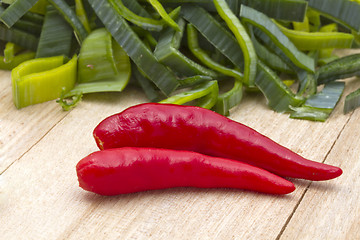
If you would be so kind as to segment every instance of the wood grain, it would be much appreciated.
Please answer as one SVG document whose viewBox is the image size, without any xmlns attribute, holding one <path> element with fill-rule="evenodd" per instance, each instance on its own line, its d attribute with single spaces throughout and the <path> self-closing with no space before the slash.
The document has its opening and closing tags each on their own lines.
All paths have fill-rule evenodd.
<svg viewBox="0 0 360 240">
<path fill-rule="evenodd" d="M 359 127 L 360 116 L 360 112 L 356 110 L 342 132 L 332 150 L 326 159 L 327 163 L 340 166 L 344 172 L 342 176 L 337 179 L 324 183 L 312 183 L 306 193 L 294 215 L 291 219 L 280 239 L 360 239 L 360 163 L 360 131 Z"/>
<path fill-rule="evenodd" d="M 6 189 L 6 201 L 0 205 L 0 239 L 162 239 L 334 239 L 355 239 L 359 234 L 359 155 L 359 130 L 357 125 L 360 115 L 358 111 L 352 114 L 342 115 L 342 100 L 327 123 L 320 123 L 290 119 L 288 115 L 275 113 L 268 109 L 263 98 L 256 94 L 247 95 L 239 106 L 232 110 L 231 118 L 248 125 L 276 141 L 306 157 L 318 161 L 342 166 L 345 174 L 336 180 L 318 183 L 302 180 L 293 180 L 297 188 L 295 192 L 286 196 L 275 196 L 246 191 L 223 189 L 207 189 L 179 188 L 130 194 L 112 197 L 104 197 L 83 191 L 78 186 L 75 169 L 75 165 L 79 160 L 97 149 L 91 132 L 100 120 L 133 105 L 147 100 L 137 89 L 129 88 L 123 93 L 95 94 L 88 95 L 73 111 L 63 112 L 56 103 L 50 102 L 29 107 L 19 111 L 12 106 L 11 93 L 5 87 L 1 95 L 0 122 L 1 156 L 6 161 L 2 165 L 2 176 L 8 185 Z M 348 92 L 359 86 L 359 82 L 354 79 L 348 83 Z M 8 81 L 10 76 L 5 74 L 0 81 Z"/>
<path fill-rule="evenodd" d="M 24 108 L 20 110 L 16 109 L 12 101 L 11 82 L 10 72 L 6 71 L 0 71 L 0 174 L 27 151 L 35 144 L 54 126 L 63 118 L 67 115 L 67 112 L 62 111 L 61 107 L 53 101 L 48 102 Z"/>
</svg>

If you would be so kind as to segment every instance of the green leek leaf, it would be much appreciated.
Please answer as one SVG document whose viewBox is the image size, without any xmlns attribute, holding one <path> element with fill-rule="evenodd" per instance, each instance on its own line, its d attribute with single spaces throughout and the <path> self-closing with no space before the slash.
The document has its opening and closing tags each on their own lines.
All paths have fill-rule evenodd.
<svg viewBox="0 0 360 240">
<path fill-rule="evenodd" d="M 246 22 L 256 27 L 254 30 L 255 35 L 261 30 L 267 37 L 269 39 L 262 38 L 262 40 L 266 40 L 266 45 L 271 43 L 275 45 L 297 66 L 308 71 L 313 73 L 315 71 L 315 67 L 314 60 L 306 55 L 302 52 L 298 50 L 294 44 L 284 35 L 276 24 L 268 17 L 262 13 L 243 5 L 240 12 L 240 16 L 244 22 Z"/>
<path fill-rule="evenodd" d="M 159 63 L 152 53 L 150 51 L 121 16 L 113 9 L 111 4 L 106 0 L 88 0 L 95 12 L 115 39 L 133 61 L 160 90 L 166 95 L 167 95 L 174 91 L 179 85 L 179 84 L 174 74 L 163 65 Z"/>
<path fill-rule="evenodd" d="M 225 56 L 234 64 L 236 68 L 243 69 L 244 67 L 244 60 L 243 56 L 242 51 L 234 36 L 226 29 L 210 14 L 204 9 L 194 5 L 183 5 L 181 12 L 184 18 L 192 24 L 211 44 Z"/>
<path fill-rule="evenodd" d="M 13 26 L 31 7 L 33 7 L 38 0 L 16 0 L 7 8 L 2 12 L 0 16 L 0 20 L 9 28 Z"/>
<path fill-rule="evenodd" d="M 70 52 L 72 41 L 73 31 L 71 27 L 65 20 L 58 12 L 57 10 L 50 5 L 47 9 L 44 22 L 39 41 L 38 47 L 36 53 L 36 58 L 41 58 L 62 55 L 68 57 L 70 56 Z"/>
<path fill-rule="evenodd" d="M 163 100 L 158 103 L 168 103 L 177 104 L 181 105 L 195 100 L 199 100 L 200 102 L 196 104 L 198 106 L 209 109 L 213 107 L 217 101 L 218 89 L 217 81 L 216 80 L 203 83 L 199 85 L 188 91 L 182 92 L 169 97 L 169 98 Z"/>
<path fill-rule="evenodd" d="M 352 54 L 354 55 L 350 55 L 343 57 L 339 58 L 324 65 L 320 67 L 317 71 L 317 78 L 318 84 L 322 84 L 330 82 L 339 79 L 344 79 L 350 77 L 356 76 L 360 76 L 360 54 Z"/>
<path fill-rule="evenodd" d="M 255 77 L 256 75 L 257 57 L 250 37 L 247 32 L 245 28 L 240 21 L 237 16 L 236 17 L 227 4 L 225 0 L 213 0 L 218 13 L 220 16 L 226 23 L 229 28 L 233 33 L 239 44 L 242 50 L 244 58 L 244 70 L 243 72 L 244 76 L 243 81 L 247 86 L 252 87 L 254 86 Z"/>
<path fill-rule="evenodd" d="M 348 113 L 360 107 L 360 88 L 359 88 L 346 96 L 345 100 L 344 109 L 344 114 Z"/>
<path fill-rule="evenodd" d="M 359 2 L 350 0 L 308 0 L 308 6 L 317 11 L 322 15 L 338 22 L 345 26 L 358 32 L 360 31 L 360 6 Z"/>
<path fill-rule="evenodd" d="M 74 30 L 76 34 L 76 36 L 80 44 L 84 39 L 85 39 L 88 34 L 84 26 L 77 16 L 74 10 L 67 4 L 65 0 L 48 0 L 63 16 L 67 22 L 71 25 Z"/>
<path fill-rule="evenodd" d="M 291 41 L 298 49 L 302 51 L 315 50 L 329 48 L 351 48 L 354 38 L 352 34 L 337 32 L 309 32 L 297 31 L 286 28 L 279 24 L 277 25 L 280 29 Z"/>
<path fill-rule="evenodd" d="M 179 51 L 180 44 L 184 31 L 186 23 L 181 17 L 177 23 L 181 31 L 176 31 L 172 28 L 166 28 L 160 36 L 160 38 L 154 52 L 155 57 L 162 63 L 168 66 L 180 76 L 183 77 L 187 77 L 195 75 L 206 75 L 214 77 L 217 77 L 217 74 L 213 71 L 202 66 L 188 58 Z"/>
<path fill-rule="evenodd" d="M 294 94 L 288 86 L 287 87 L 276 74 L 276 73 L 259 60 L 258 63 L 258 71 L 256 79 L 256 84 L 266 98 L 268 103 L 268 106 L 272 109 L 277 112 L 290 112 L 290 106 L 300 106 L 304 102 L 304 98 L 301 97 Z"/>
<path fill-rule="evenodd" d="M 310 97 L 306 101 L 302 106 L 298 107 L 292 107 L 293 111 L 290 116 L 291 118 L 311 120 L 314 121 L 320 121 L 324 122 L 330 115 L 333 110 L 337 104 L 339 100 L 342 95 L 345 85 L 343 82 L 332 82 L 325 85 L 322 91 Z"/>
<path fill-rule="evenodd" d="M 73 88 L 76 80 L 77 57 L 75 56 L 68 62 L 64 64 L 65 58 L 62 56 L 57 56 L 55 57 L 34 59 L 22 63 L 12 70 L 12 77 L 13 98 L 16 108 L 22 108 L 34 104 L 57 99 L 61 95 L 64 90 L 68 91 Z"/>
</svg>

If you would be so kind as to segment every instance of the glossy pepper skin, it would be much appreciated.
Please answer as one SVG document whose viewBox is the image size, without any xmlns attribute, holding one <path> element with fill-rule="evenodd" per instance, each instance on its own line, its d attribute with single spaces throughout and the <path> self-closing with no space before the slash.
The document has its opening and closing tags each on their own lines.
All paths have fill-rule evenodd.
<svg viewBox="0 0 360 240">
<path fill-rule="evenodd" d="M 99 149 L 107 149 L 127 146 L 138 147 L 149 147 L 173 149 L 193 151 L 208 155 L 238 160 L 267 170 L 275 174 L 286 177 L 299 178 L 318 181 L 332 179 L 343 174 L 340 168 L 306 159 L 273 141 L 269 138 L 246 126 L 214 112 L 203 108 L 170 104 L 146 103 L 133 106 L 105 119 L 94 129 L 93 134 Z"/>
<path fill-rule="evenodd" d="M 80 187 L 86 190 L 102 195 L 114 195 L 130 193 L 142 191 L 178 187 L 219 188 L 227 188 L 244 189 L 273 194 L 286 194 L 295 190 L 293 183 L 262 169 L 234 160 L 212 157 L 197 153 L 188 151 L 163 149 L 124 147 L 94 152 L 81 160 L 76 167 Z"/>
</svg>

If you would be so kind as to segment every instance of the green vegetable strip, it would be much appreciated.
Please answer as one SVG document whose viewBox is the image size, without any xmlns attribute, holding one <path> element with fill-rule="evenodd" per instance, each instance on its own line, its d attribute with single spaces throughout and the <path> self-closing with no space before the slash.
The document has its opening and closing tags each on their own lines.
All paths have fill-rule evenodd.
<svg viewBox="0 0 360 240">
<path fill-rule="evenodd" d="M 329 116 L 337 104 L 339 100 L 342 95 L 345 85 L 343 82 L 333 82 L 325 85 L 322 91 L 314 95 L 307 99 L 303 106 L 297 107 L 292 108 L 293 111 L 290 116 L 291 118 L 311 120 L 324 122 Z"/>
<path fill-rule="evenodd" d="M 89 35 L 84 41 L 80 50 L 78 61 L 78 83 L 97 81 L 112 78 L 117 74 L 117 71 L 113 53 L 112 44 L 112 38 L 109 32 L 105 28 L 101 28 L 93 31 Z"/>
<path fill-rule="evenodd" d="M 12 27 L 14 23 L 16 23 L 32 6 L 39 0 L 16 0 L 15 2 L 11 4 L 8 8 L 3 11 L 0 16 L 0 20 L 8 27 Z"/>
<path fill-rule="evenodd" d="M 55 99 L 59 97 L 63 91 L 68 91 L 73 88 L 76 80 L 77 57 L 75 56 L 68 62 L 64 64 L 65 57 L 61 56 L 55 56 L 57 57 L 34 59 L 23 63 L 13 69 L 12 74 L 13 97 L 16 108 L 22 108 L 31 105 Z"/>
<path fill-rule="evenodd" d="M 360 88 L 355 91 L 347 95 L 345 99 L 344 110 L 344 114 L 348 113 L 360 107 Z"/>
<path fill-rule="evenodd" d="M 132 26 L 133 31 L 141 38 L 143 39 L 143 42 L 148 44 L 149 49 L 154 49 L 158 43 L 157 39 L 148 31 L 144 30 L 144 29 L 137 26 Z"/>
<path fill-rule="evenodd" d="M 319 52 L 319 59 L 325 59 L 333 57 L 333 52 L 334 48 L 330 48 L 326 49 L 320 49 Z M 336 22 L 331 24 L 325 25 L 320 28 L 319 31 L 322 32 L 336 32 L 338 31 Z"/>
<path fill-rule="evenodd" d="M 215 72 L 200 65 L 183 55 L 178 49 L 180 46 L 181 41 L 186 23 L 181 17 L 178 21 L 178 26 L 180 27 L 180 31 L 176 31 L 172 28 L 166 28 L 160 36 L 158 43 L 154 52 L 155 57 L 162 63 L 168 66 L 182 77 L 187 77 L 195 75 L 206 75 L 216 77 L 217 75 Z"/>
<path fill-rule="evenodd" d="M 284 61 L 296 74 L 300 83 L 299 86 L 298 95 L 301 95 L 306 92 L 315 92 L 316 90 L 316 85 L 313 81 L 315 80 L 315 78 L 311 76 L 312 72 L 308 72 L 308 71 L 301 68 L 294 63 L 292 59 L 287 56 L 286 55 L 281 48 L 276 45 L 271 39 L 268 35 L 261 30 L 255 27 L 253 29 L 254 34 L 265 43 L 268 49 L 270 49 Z M 313 61 L 315 66 L 315 60 L 311 57 L 304 55 Z"/>
<path fill-rule="evenodd" d="M 10 63 L 14 58 L 17 53 L 22 50 L 22 48 L 15 44 L 11 42 L 7 42 L 9 43 L 6 43 L 4 51 L 4 56 L 3 61 L 6 63 Z"/>
<path fill-rule="evenodd" d="M 12 28 L 7 28 L 6 26 L 0 25 L 0 40 L 2 40 L 8 42 L 12 42 L 24 48 L 29 50 L 36 51 L 38 43 L 38 38 L 35 36 L 31 34 L 27 33 L 23 31 Z"/>
<path fill-rule="evenodd" d="M 41 25 L 37 23 L 31 22 L 26 20 L 20 19 L 11 27 L 16 29 L 21 30 L 25 32 L 27 32 L 36 36 L 40 36 L 41 31 L 42 27 L 42 23 Z"/>
<path fill-rule="evenodd" d="M 309 19 L 306 15 L 303 22 L 292 22 L 293 28 L 295 31 L 310 32 L 310 28 Z"/>
<path fill-rule="evenodd" d="M 17 0 L 2 0 L 0 3 L 0 4 L 4 3 L 5 4 L 9 4 L 9 5 L 15 2 Z"/>
<path fill-rule="evenodd" d="M 161 101 L 159 102 L 162 103 L 168 103 L 177 104 L 181 105 L 198 99 L 201 100 L 197 105 L 201 107 L 209 109 L 213 107 L 215 104 L 217 100 L 218 88 L 217 82 L 218 81 L 215 80 L 207 82 L 201 84 L 190 90 L 185 92 L 179 93 Z"/>
<path fill-rule="evenodd" d="M 302 51 L 315 50 L 327 48 L 351 48 L 352 44 L 354 38 L 355 37 L 351 34 L 336 32 L 309 32 L 295 31 L 284 27 L 277 23 L 277 25 L 280 29 L 291 41 L 298 49 Z"/>
<path fill-rule="evenodd" d="M 123 4 L 131 11 L 137 15 L 147 18 L 151 18 L 151 15 L 146 11 L 142 5 L 137 2 L 139 1 L 129 0 L 122 0 Z"/>
<path fill-rule="evenodd" d="M 202 8 L 194 5 L 182 5 L 182 14 L 185 19 L 195 26 L 196 29 L 213 45 L 225 56 L 237 67 L 235 68 L 244 69 L 244 62 L 241 48 L 240 47 L 233 35 L 222 26 L 215 18 Z"/>
<path fill-rule="evenodd" d="M 307 8 L 307 2 L 304 0 L 226 0 L 230 8 L 236 16 L 239 12 L 239 10 L 241 5 L 245 5 L 255 9 L 266 14 L 271 18 L 287 21 L 295 21 L 299 22 L 303 21 Z M 177 7 L 181 4 L 191 3 L 201 7 L 211 12 L 217 11 L 215 7 L 211 0 L 161 0 L 160 2 L 165 6 L 173 7 Z M 140 2 L 144 2 L 147 0 L 140 0 Z"/>
<path fill-rule="evenodd" d="M 29 10 L 30 12 L 39 14 L 44 15 L 46 14 L 46 9 L 48 5 L 48 1 L 46 0 L 38 0 L 36 4 Z"/>
<path fill-rule="evenodd" d="M 132 72 L 134 77 L 139 85 L 144 92 L 146 96 L 151 102 L 155 102 L 160 101 L 161 98 L 163 98 L 158 90 L 154 84 L 148 79 L 143 75 L 136 65 L 134 66 L 133 64 L 132 68 Z"/>
<path fill-rule="evenodd" d="M 319 12 L 316 11 L 310 8 L 308 8 L 306 15 L 307 19 L 308 17 L 309 24 L 309 28 L 310 32 L 314 32 L 318 31 L 322 24 L 321 22 L 321 18 Z"/>
<path fill-rule="evenodd" d="M 216 62 L 203 50 L 199 47 L 198 40 L 197 31 L 193 25 L 192 24 L 188 24 L 187 26 L 188 48 L 197 59 L 206 66 L 212 69 L 225 75 L 233 77 L 238 79 L 242 79 L 244 75 L 240 72 L 236 70 L 228 68 Z"/>
<path fill-rule="evenodd" d="M 78 96 L 84 94 L 99 92 L 121 92 L 126 87 L 129 82 L 131 74 L 131 65 L 130 60 L 125 51 L 119 46 L 117 42 L 113 41 L 112 42 L 113 60 L 115 63 L 116 70 L 116 74 L 112 75 L 111 77 L 100 79 L 97 81 L 87 82 L 83 82 L 76 85 L 71 91 L 64 95 L 64 99 L 71 96 Z"/>
<path fill-rule="evenodd" d="M 298 96 L 293 93 L 290 88 L 286 86 L 276 74 L 272 70 L 259 60 L 258 63 L 258 71 L 256 79 L 256 84 L 259 88 L 266 98 L 268 102 L 268 106 L 272 109 L 277 112 L 287 112 L 290 110 L 290 106 L 299 106 L 304 102 L 304 98 Z"/>
<path fill-rule="evenodd" d="M 180 86 L 181 88 L 194 86 L 199 84 L 202 83 L 207 82 L 213 80 L 213 78 L 209 76 L 197 75 L 189 77 L 185 78 L 183 78 L 179 79 Z"/>
<path fill-rule="evenodd" d="M 86 31 L 89 33 L 91 32 L 91 29 L 86 12 L 84 8 L 84 6 L 82 0 L 75 0 L 75 8 L 76 14 L 78 17 L 80 21 L 83 25 Z"/>
<path fill-rule="evenodd" d="M 199 46 L 198 41 L 197 33 L 195 28 L 192 24 L 188 24 L 187 27 L 188 42 L 188 46 L 190 50 L 202 63 L 216 71 L 228 76 L 235 78 L 235 82 L 233 88 L 227 92 L 220 94 L 216 103 L 215 108 L 214 106 L 215 111 L 223 115 L 229 115 L 229 110 L 233 107 L 240 103 L 242 96 L 243 91 L 241 82 L 243 78 L 243 74 L 236 70 L 225 67 L 212 60 Z"/>
<path fill-rule="evenodd" d="M 307 6 L 307 2 L 303 0 L 240 0 L 240 3 L 247 6 L 255 9 L 265 14 L 271 18 L 287 21 L 291 21 L 302 22 L 306 14 Z"/>
<path fill-rule="evenodd" d="M 360 31 L 360 5 L 358 2 L 349 0 L 307 0 L 309 7 L 317 11 L 322 15 L 336 21 L 345 26 L 358 32 Z"/>
<path fill-rule="evenodd" d="M 230 90 L 224 93 L 220 94 L 219 95 L 216 105 L 214 106 L 214 110 L 218 113 L 227 116 L 230 114 L 229 112 L 231 108 L 235 107 L 237 105 L 241 102 L 243 95 L 243 85 L 240 79 L 235 78 L 234 85 Z"/>
<path fill-rule="evenodd" d="M 87 37 L 88 33 L 83 25 L 77 16 L 74 10 L 63 0 L 48 0 L 63 16 L 70 25 L 71 25 L 75 32 L 77 38 L 80 43 Z"/>
<path fill-rule="evenodd" d="M 244 60 L 244 77 L 243 79 L 244 83 L 250 87 L 253 87 L 255 79 L 256 73 L 256 66 L 257 58 L 254 47 L 248 34 L 238 18 L 233 13 L 224 0 L 213 0 L 218 13 L 220 16 L 226 23 L 229 28 L 233 33 L 239 44 L 243 52 Z"/>
<path fill-rule="evenodd" d="M 271 41 L 274 44 L 297 66 L 308 71 L 314 73 L 315 67 L 314 60 L 302 52 L 298 50 L 292 42 L 285 36 L 274 22 L 265 15 L 255 10 L 245 6 L 242 6 L 240 13 L 241 18 L 246 22 L 256 27 L 254 31 L 256 35 L 256 29 L 259 29 L 268 36 L 269 40 L 266 42 L 267 44 Z"/>
<path fill-rule="evenodd" d="M 36 13 L 28 12 L 20 19 L 27 21 L 38 24 L 38 25 L 42 25 L 44 21 L 44 16 Z"/>
<path fill-rule="evenodd" d="M 301 96 L 303 95 L 307 95 L 307 96 L 315 94 L 317 91 L 317 81 L 316 76 L 314 73 L 310 73 L 306 71 L 300 70 L 298 70 L 297 73 L 298 77 L 300 81 L 300 85 L 298 90 L 297 95 Z"/>
<path fill-rule="evenodd" d="M 261 59 L 267 66 L 271 67 L 271 69 L 277 70 L 281 72 L 290 73 L 294 73 L 294 70 L 289 67 L 288 64 L 283 61 L 280 57 L 269 50 L 257 40 L 254 34 L 253 27 L 249 25 L 249 32 L 255 49 L 259 59 Z"/>
<path fill-rule="evenodd" d="M 232 12 L 236 15 L 238 15 L 240 8 L 241 3 L 239 2 L 242 0 L 226 0 L 227 3 Z"/>
<path fill-rule="evenodd" d="M 117 12 L 124 18 L 134 24 L 147 30 L 152 31 L 160 31 L 163 29 L 164 23 L 163 21 L 145 17 L 139 16 L 134 13 L 127 8 L 123 3 L 122 0 L 115 0 L 113 5 Z"/>
<path fill-rule="evenodd" d="M 171 27 L 177 31 L 181 31 L 180 27 L 178 25 L 168 14 L 163 7 L 159 1 L 155 0 L 148 0 L 148 1 L 152 6 L 159 14 L 163 20 L 164 20 L 167 25 Z"/>
<path fill-rule="evenodd" d="M 72 41 L 73 32 L 71 27 L 59 13 L 56 9 L 55 9 L 50 5 L 47 9 L 43 26 L 39 41 L 39 44 L 36 53 L 36 58 L 48 57 L 62 55 L 70 57 L 70 52 Z"/>
<path fill-rule="evenodd" d="M 11 70 L 16 67 L 20 64 L 24 62 L 32 59 L 35 57 L 35 53 L 33 52 L 24 52 L 26 53 L 22 53 L 15 56 L 14 57 L 10 62 L 0 61 L 0 69 L 5 70 Z M 0 59 L 5 58 L 2 56 L 0 56 Z"/>
<path fill-rule="evenodd" d="M 179 84 L 174 74 L 163 65 L 159 63 L 154 56 L 138 37 L 127 23 L 116 11 L 107 0 L 88 0 L 97 15 L 114 38 L 134 62 L 159 89 L 166 95 L 168 95 L 176 89 L 179 85 Z"/>
<path fill-rule="evenodd" d="M 330 82 L 339 79 L 344 79 L 350 77 L 356 76 L 360 76 L 360 54 L 355 54 L 343 57 L 342 57 L 320 67 L 317 72 L 317 78 L 318 84 L 322 84 Z"/>
</svg>

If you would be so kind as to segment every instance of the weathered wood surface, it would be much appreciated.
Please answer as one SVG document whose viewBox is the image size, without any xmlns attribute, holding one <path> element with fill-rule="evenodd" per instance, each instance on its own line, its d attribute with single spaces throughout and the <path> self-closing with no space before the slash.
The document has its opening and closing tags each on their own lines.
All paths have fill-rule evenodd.
<svg viewBox="0 0 360 240">
<path fill-rule="evenodd" d="M 128 88 L 123 94 L 95 94 L 86 96 L 79 106 L 69 112 L 64 112 L 54 101 L 16 110 L 11 100 L 10 73 L 0 71 L 0 172 L 6 186 L 3 193 L 4 199 L 0 204 L 0 239 L 179 239 L 360 239 L 360 149 L 359 110 L 346 115 L 342 114 L 343 98 L 328 122 L 320 123 L 289 119 L 287 115 L 275 113 L 268 109 L 264 100 L 259 94 L 246 96 L 240 106 L 232 110 L 230 118 L 248 125 L 302 155 L 316 161 L 328 163 L 343 167 L 344 173 L 339 179 L 323 182 L 313 182 L 302 180 L 293 180 L 297 188 L 295 192 L 286 196 L 274 196 L 245 191 L 222 189 L 207 189 L 181 188 L 138 193 L 112 197 L 102 197 L 84 191 L 78 187 L 75 169 L 76 163 L 83 157 L 97 149 L 92 136 L 92 130 L 100 120 L 129 106 L 146 101 L 145 97 L 135 89 Z M 347 92 L 360 86 L 359 81 L 347 81 Z"/>
</svg>

